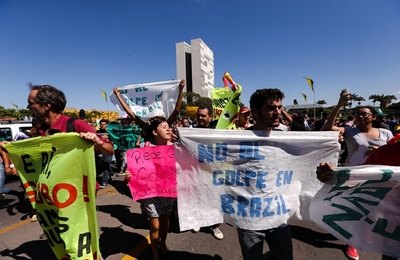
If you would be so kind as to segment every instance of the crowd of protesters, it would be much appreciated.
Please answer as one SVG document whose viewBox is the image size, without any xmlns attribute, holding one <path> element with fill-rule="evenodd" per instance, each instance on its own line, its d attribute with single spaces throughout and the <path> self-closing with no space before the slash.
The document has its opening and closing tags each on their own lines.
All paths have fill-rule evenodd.
<svg viewBox="0 0 400 260">
<path fill-rule="evenodd" d="M 109 122 L 104 119 L 100 120 L 98 132 L 84 120 L 84 111 L 79 111 L 80 119 L 70 121 L 70 117 L 63 114 L 66 102 L 64 94 L 56 88 L 48 85 L 32 86 L 28 99 L 28 106 L 36 122 L 32 130 L 46 136 L 58 132 L 78 132 L 82 138 L 95 145 L 97 172 L 99 176 L 99 188 L 105 188 L 114 175 L 125 175 L 129 179 L 129 173 L 126 166 L 125 148 L 113 146 L 109 136 L 113 134 L 108 130 L 108 126 L 116 124 L 126 128 L 135 128 L 136 137 L 130 141 L 129 148 L 159 145 L 170 145 L 177 139 L 176 130 L 180 128 L 214 128 L 216 124 L 212 119 L 212 107 L 200 106 L 194 118 L 178 116 L 181 106 L 184 81 L 180 81 L 179 92 L 175 109 L 168 118 L 158 117 L 151 118 L 149 122 L 145 122 L 133 112 L 120 96 L 120 91 L 117 87 L 113 91 L 126 113 L 118 122 Z M 309 117 L 306 112 L 298 111 L 285 111 L 282 102 L 285 96 L 279 89 L 259 89 L 251 96 L 250 107 L 242 106 L 234 118 L 234 130 L 282 131 L 337 131 L 341 134 L 339 140 L 342 148 L 339 164 L 344 165 L 358 165 L 363 164 L 370 154 L 374 154 L 374 150 L 391 142 L 397 143 L 400 136 L 400 124 L 398 115 L 392 115 L 388 121 L 385 114 L 373 107 L 358 107 L 352 111 L 345 111 L 341 110 L 350 97 L 348 93 L 340 93 L 339 101 L 330 114 L 321 111 L 321 119 Z M 255 231 L 242 229 L 238 229 L 238 233 L 243 259 L 263 259 L 262 246 L 265 239 L 269 245 L 272 259 L 294 259 L 289 225 L 284 225 L 273 229 Z M 140 200 L 142 210 L 149 220 L 153 259 L 159 259 L 168 254 L 166 243 L 169 216 L 172 210 L 175 199 L 156 198 Z M 5 198 L 5 194 L 14 194 L 21 200 L 21 194 L 15 194 L 4 186 L 5 174 L 16 174 L 14 166 L 2 148 L 0 160 L 0 200 Z M 349 258 L 358 260 L 358 254 L 355 248 L 348 246 L 345 253 Z M 224 239 L 218 225 L 210 227 L 215 238 Z M 114 157 L 117 166 L 112 170 L 111 163 Z M 68 129 L 70 124 L 74 125 L 72 129 Z"/>
</svg>

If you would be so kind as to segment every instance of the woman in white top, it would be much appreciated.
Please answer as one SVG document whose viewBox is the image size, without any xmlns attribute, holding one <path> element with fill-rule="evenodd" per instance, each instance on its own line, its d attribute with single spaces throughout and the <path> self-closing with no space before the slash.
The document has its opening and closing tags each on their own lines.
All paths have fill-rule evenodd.
<svg viewBox="0 0 400 260">
<path fill-rule="evenodd" d="M 348 148 L 348 156 L 346 165 L 351 166 L 362 164 L 370 151 L 386 144 L 394 135 L 389 130 L 381 128 L 376 128 L 371 125 L 376 118 L 376 112 L 374 108 L 369 106 L 359 107 L 355 117 L 354 125 L 349 127 L 350 126 L 342 127 L 334 126 L 334 120 L 336 119 L 339 109 L 351 99 L 351 95 L 349 93 L 342 91 L 340 98 L 338 103 L 329 116 L 325 126 L 325 130 L 340 131 L 343 135 Z"/>
<path fill-rule="evenodd" d="M 365 160 L 368 154 L 373 150 L 387 143 L 393 136 L 392 132 L 386 129 L 373 127 L 372 124 L 376 118 L 376 112 L 374 108 L 369 106 L 359 107 L 355 116 L 355 120 L 352 126 L 339 127 L 334 125 L 335 120 L 341 107 L 345 105 L 351 99 L 351 95 L 346 91 L 342 91 L 338 103 L 329 116 L 324 128 L 326 130 L 339 131 L 344 137 L 348 150 L 348 155 L 346 163 L 347 166 L 353 166 L 362 164 Z M 358 251 L 352 246 L 347 244 L 345 251 L 346 255 L 350 258 L 355 260 L 358 259 Z"/>
</svg>

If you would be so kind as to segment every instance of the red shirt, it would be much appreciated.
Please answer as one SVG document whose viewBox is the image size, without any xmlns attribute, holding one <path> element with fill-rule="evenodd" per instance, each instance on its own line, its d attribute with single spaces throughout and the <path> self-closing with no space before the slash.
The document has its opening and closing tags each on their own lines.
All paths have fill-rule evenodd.
<svg viewBox="0 0 400 260">
<path fill-rule="evenodd" d="M 67 124 L 70 117 L 66 115 L 63 114 L 62 113 L 50 128 L 50 131 L 57 132 L 63 132 L 61 133 L 67 132 Z M 90 125 L 85 121 L 80 119 L 75 119 L 74 124 L 75 132 L 79 133 L 82 132 L 89 132 L 96 133 L 95 128 Z"/>
<path fill-rule="evenodd" d="M 381 165 L 396 166 L 400 166 L 400 142 L 396 142 L 398 143 L 388 144 L 380 147 L 369 155 L 366 160 L 363 164 L 376 164 Z"/>
</svg>

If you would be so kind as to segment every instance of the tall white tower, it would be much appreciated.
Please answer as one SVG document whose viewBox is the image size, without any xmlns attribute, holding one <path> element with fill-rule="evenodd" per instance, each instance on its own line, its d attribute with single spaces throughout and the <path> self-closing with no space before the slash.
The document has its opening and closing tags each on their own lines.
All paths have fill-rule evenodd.
<svg viewBox="0 0 400 260">
<path fill-rule="evenodd" d="M 200 38 L 191 40 L 191 46 L 185 42 L 176 43 L 176 57 L 177 75 L 177 79 L 186 79 L 186 91 L 197 93 L 204 97 L 211 97 L 211 91 L 214 86 L 214 63 L 213 52 Z"/>
</svg>

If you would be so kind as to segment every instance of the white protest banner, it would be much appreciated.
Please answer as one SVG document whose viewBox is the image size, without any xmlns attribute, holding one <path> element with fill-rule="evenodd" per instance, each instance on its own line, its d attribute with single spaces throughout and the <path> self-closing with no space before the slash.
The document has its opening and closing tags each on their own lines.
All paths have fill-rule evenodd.
<svg viewBox="0 0 400 260">
<path fill-rule="evenodd" d="M 232 217 L 236 226 L 241 228 L 255 230 L 266 229 L 276 227 L 286 222 L 295 213 L 307 219 L 309 202 L 322 185 L 316 178 L 315 171 L 320 162 L 329 162 L 333 164 L 337 163 L 339 149 L 337 132 L 288 132 L 274 131 L 269 134 L 264 131 L 244 131 L 209 129 L 189 129 L 179 128 L 180 144 L 176 146 L 175 154 L 177 163 L 178 207 L 180 226 L 180 230 L 188 230 L 197 227 L 208 226 L 218 223 L 222 223 L 224 214 Z"/>
<path fill-rule="evenodd" d="M 146 121 L 154 116 L 163 116 L 167 118 L 174 110 L 179 91 L 178 88 L 180 80 L 169 81 L 148 83 L 128 85 L 120 88 L 122 97 L 134 113 Z M 123 110 L 118 100 L 114 94 L 110 94 L 110 100 L 119 110 Z"/>
<path fill-rule="evenodd" d="M 400 257 L 400 167 L 385 166 L 379 165 L 362 165 L 364 166 L 346 167 L 339 167 L 335 169 L 337 175 L 318 192 L 312 201 L 310 207 L 310 216 L 312 220 L 339 239 L 348 244 L 350 244 L 359 249 L 375 252 L 395 257 Z"/>
</svg>

